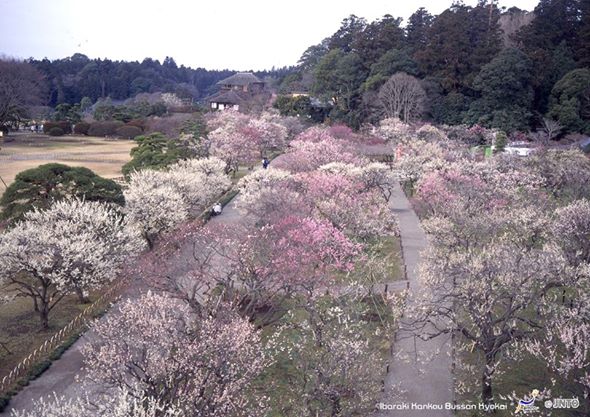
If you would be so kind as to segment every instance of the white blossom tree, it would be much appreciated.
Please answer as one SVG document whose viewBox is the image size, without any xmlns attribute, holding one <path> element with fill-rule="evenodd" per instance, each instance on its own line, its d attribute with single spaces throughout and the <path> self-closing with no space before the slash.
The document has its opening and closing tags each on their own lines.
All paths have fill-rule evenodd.
<svg viewBox="0 0 590 417">
<path fill-rule="evenodd" d="M 158 234 L 171 229 L 175 226 L 187 220 L 191 214 L 189 202 L 183 196 L 178 188 L 168 182 L 166 173 L 148 170 L 131 173 L 129 186 L 124 193 L 126 202 L 125 211 L 130 222 L 138 228 L 151 249 Z"/>
<path fill-rule="evenodd" d="M 215 417 L 264 415 L 263 399 L 251 392 L 250 385 L 266 366 L 268 360 L 263 353 L 259 334 L 251 323 L 241 318 L 228 306 L 222 306 L 210 315 L 196 316 L 186 303 L 171 297 L 148 292 L 138 299 L 124 301 L 116 311 L 92 325 L 98 339 L 82 348 L 89 379 L 101 384 L 124 389 L 133 388 L 142 392 L 159 403 L 176 405 L 189 416 Z"/>
<path fill-rule="evenodd" d="M 90 289 L 97 288 L 114 280 L 126 258 L 143 247 L 141 239 L 115 209 L 105 204 L 74 199 L 55 202 L 49 210 L 36 210 L 26 214 L 25 220 L 0 236 L 0 281 L 19 296 L 30 297 L 33 301 L 35 310 L 39 315 L 43 328 L 47 328 L 49 313 L 67 294 L 74 292 L 84 299 L 84 292 Z"/>
<path fill-rule="evenodd" d="M 143 170 L 131 174 L 129 185 L 124 194 L 126 201 L 126 212 L 131 222 L 137 226 L 151 248 L 158 234 L 169 230 L 192 217 L 196 217 L 203 211 L 212 205 L 217 198 L 230 188 L 231 182 L 224 171 L 225 163 L 217 158 L 183 160 L 170 167 L 168 171 Z"/>
<path fill-rule="evenodd" d="M 303 309 L 289 311 L 275 333 L 270 338 L 268 346 L 281 364 L 288 364 L 287 368 L 290 394 L 295 393 L 277 405 L 282 415 L 291 417 L 340 416 L 368 415 L 372 412 L 381 393 L 381 379 L 385 370 L 383 356 L 373 354 L 367 333 L 371 325 L 366 319 L 366 309 L 355 296 L 347 295 L 336 299 L 320 298 L 308 302 Z M 389 323 L 381 323 L 383 332 L 390 330 Z M 269 381 L 272 389 L 277 381 Z"/>
<path fill-rule="evenodd" d="M 522 344 L 527 351 L 543 361 L 549 368 L 567 381 L 572 381 L 579 386 L 590 407 L 590 267 L 587 263 L 576 268 L 576 273 L 572 275 L 573 279 L 569 282 L 570 300 L 564 300 L 559 293 L 554 302 L 544 306 L 543 311 L 546 318 L 546 327 L 536 337 L 525 341 Z"/>
<path fill-rule="evenodd" d="M 457 343 L 459 350 L 478 350 L 484 359 L 479 369 L 480 391 L 483 403 L 489 404 L 493 402 L 493 380 L 501 359 L 515 343 L 531 338 L 544 325 L 542 318 L 530 313 L 540 306 L 552 288 L 564 285 L 565 261 L 558 251 L 547 249 L 530 249 L 525 251 L 516 244 L 492 244 L 472 250 L 462 251 L 453 254 L 433 248 L 426 253 L 420 271 L 423 290 L 415 298 L 419 301 L 408 313 L 407 321 L 410 329 L 414 329 L 418 336 L 426 340 L 442 334 L 455 334 L 459 337 Z"/>
<path fill-rule="evenodd" d="M 53 397 L 42 398 L 34 402 L 32 409 L 25 411 L 13 411 L 11 417 L 186 417 L 185 413 L 178 406 L 162 403 L 152 397 L 147 397 L 144 393 L 138 392 L 133 393 L 125 389 L 118 389 L 114 394 L 101 396 L 98 401 L 87 398 L 77 398 L 73 399 L 58 396 L 54 393 Z"/>
</svg>

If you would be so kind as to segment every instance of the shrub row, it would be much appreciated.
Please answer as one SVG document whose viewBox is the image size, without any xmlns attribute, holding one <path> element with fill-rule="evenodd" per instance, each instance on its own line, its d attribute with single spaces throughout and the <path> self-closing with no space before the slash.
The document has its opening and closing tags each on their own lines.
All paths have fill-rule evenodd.
<svg viewBox="0 0 590 417">
<path fill-rule="evenodd" d="M 118 121 L 102 121 L 90 123 L 80 122 L 74 125 L 73 129 L 73 133 L 80 135 L 85 135 L 102 137 L 113 136 L 130 139 L 132 139 L 142 134 L 145 128 L 145 121 L 140 119 L 136 119 L 125 123 Z M 69 122 L 63 121 L 58 122 L 46 122 L 43 127 L 43 132 L 51 136 L 63 136 L 61 135 L 72 133 L 72 126 Z"/>
<path fill-rule="evenodd" d="M 72 133 L 72 126 L 70 122 L 66 121 L 62 121 L 52 122 L 51 121 L 43 123 L 43 132 L 50 135 L 55 136 L 60 136 L 66 134 Z M 64 133 L 60 133 L 56 128 L 60 129 Z M 52 129 L 55 134 L 52 134 Z"/>
<path fill-rule="evenodd" d="M 101 137 L 110 137 L 114 136 L 131 139 L 135 138 L 143 133 L 143 122 L 139 120 L 135 120 L 125 124 L 120 121 L 104 121 L 89 123 L 82 122 L 75 125 L 74 129 L 74 133 L 82 135 L 85 135 Z"/>
</svg>

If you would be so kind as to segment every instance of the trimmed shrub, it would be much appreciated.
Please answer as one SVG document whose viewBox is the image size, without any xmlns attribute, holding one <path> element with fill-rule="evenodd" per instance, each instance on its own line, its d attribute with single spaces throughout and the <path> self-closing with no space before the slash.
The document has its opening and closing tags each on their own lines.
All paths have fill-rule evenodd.
<svg viewBox="0 0 590 417">
<path fill-rule="evenodd" d="M 105 121 L 99 122 L 91 123 L 88 131 L 88 135 L 101 137 L 112 136 L 116 135 L 116 132 L 118 128 L 124 125 L 123 122 L 117 121 Z"/>
<path fill-rule="evenodd" d="M 151 117 L 146 120 L 146 127 L 143 134 L 147 134 L 159 132 L 170 138 L 175 138 L 179 136 L 187 122 L 193 119 L 192 115 L 183 113 L 177 113 L 164 117 Z"/>
<path fill-rule="evenodd" d="M 122 138 L 132 139 L 142 134 L 142 130 L 139 127 L 126 125 L 127 126 L 122 126 L 117 129 L 116 131 L 116 135 Z"/>
<path fill-rule="evenodd" d="M 70 122 L 66 121 L 60 121 L 54 122 L 48 121 L 50 122 L 45 122 L 43 125 L 43 132 L 48 135 L 52 128 L 57 127 L 61 129 L 62 129 L 63 133 L 61 134 L 70 134 L 72 131 L 72 126 Z"/>
<path fill-rule="evenodd" d="M 49 129 L 48 134 L 50 136 L 63 136 L 65 133 L 63 129 L 59 127 L 56 126 Z"/>
<path fill-rule="evenodd" d="M 146 124 L 146 120 L 144 119 L 135 119 L 126 123 L 126 126 L 134 126 L 140 128 L 142 132 L 145 130 Z"/>
<path fill-rule="evenodd" d="M 87 135 L 90 128 L 90 124 L 85 122 L 81 122 L 74 125 L 74 129 L 73 130 L 75 134 L 83 135 Z"/>
</svg>

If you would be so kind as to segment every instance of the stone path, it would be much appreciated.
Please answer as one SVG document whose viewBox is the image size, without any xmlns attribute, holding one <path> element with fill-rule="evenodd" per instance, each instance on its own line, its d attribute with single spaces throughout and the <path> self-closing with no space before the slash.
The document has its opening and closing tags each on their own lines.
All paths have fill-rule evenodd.
<svg viewBox="0 0 590 417">
<path fill-rule="evenodd" d="M 444 410 L 444 404 L 453 402 L 453 380 L 451 370 L 452 363 L 450 339 L 444 335 L 428 341 L 423 341 L 415 337 L 408 331 L 404 330 L 403 319 L 395 338 L 394 350 L 385 382 L 385 390 L 382 403 L 390 407 L 376 414 L 381 417 L 406 417 L 410 416 L 441 417 L 452 416 L 453 412 Z M 398 216 L 404 257 L 410 289 L 408 303 L 413 303 L 421 290 L 417 269 L 420 261 L 420 253 L 427 245 L 426 237 L 418 219 L 403 191 L 398 187 L 391 199 L 391 209 Z M 419 405 L 431 404 L 443 407 L 443 410 L 423 409 L 424 410 L 412 409 L 412 403 Z M 400 408 L 391 410 L 391 405 Z"/>
</svg>

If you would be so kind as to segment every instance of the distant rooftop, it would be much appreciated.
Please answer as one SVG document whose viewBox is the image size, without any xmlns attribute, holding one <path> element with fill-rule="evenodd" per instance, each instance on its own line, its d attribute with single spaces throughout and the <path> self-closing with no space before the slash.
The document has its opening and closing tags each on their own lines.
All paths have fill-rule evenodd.
<svg viewBox="0 0 590 417">
<path fill-rule="evenodd" d="M 244 100 L 240 95 L 233 91 L 223 91 L 210 96 L 206 101 L 227 104 L 241 104 Z"/>
<path fill-rule="evenodd" d="M 219 85 L 232 85 L 241 86 L 248 85 L 254 83 L 262 83 L 263 81 L 261 80 L 252 73 L 248 72 L 240 72 L 242 73 L 237 73 L 216 83 Z"/>
</svg>

